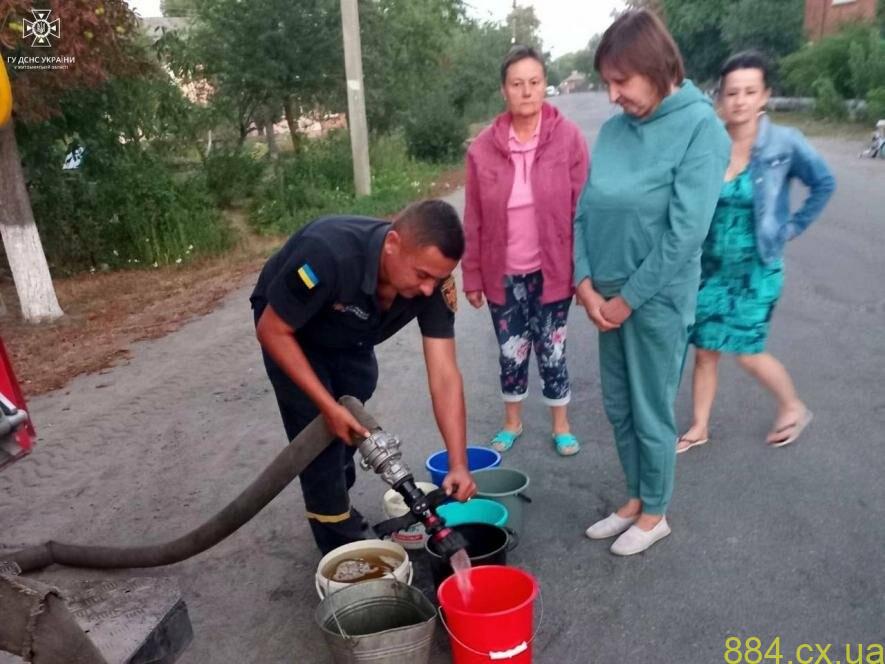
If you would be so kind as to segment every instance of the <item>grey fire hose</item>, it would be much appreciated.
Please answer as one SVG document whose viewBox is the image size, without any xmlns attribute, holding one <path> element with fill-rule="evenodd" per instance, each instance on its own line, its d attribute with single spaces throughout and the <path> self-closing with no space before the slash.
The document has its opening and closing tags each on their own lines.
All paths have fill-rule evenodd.
<svg viewBox="0 0 885 664">
<path fill-rule="evenodd" d="M 3 558 L 17 564 L 23 573 L 39 570 L 54 564 L 86 568 L 108 569 L 153 567 L 177 563 L 205 551 L 230 535 L 253 517 L 275 497 L 315 458 L 328 446 L 332 438 L 321 416 L 312 421 L 235 500 L 198 528 L 174 540 L 159 544 L 129 547 L 89 546 L 68 544 L 51 541 L 21 550 Z M 345 396 L 339 400 L 369 432 L 380 430 L 380 426 L 356 398 Z"/>
</svg>

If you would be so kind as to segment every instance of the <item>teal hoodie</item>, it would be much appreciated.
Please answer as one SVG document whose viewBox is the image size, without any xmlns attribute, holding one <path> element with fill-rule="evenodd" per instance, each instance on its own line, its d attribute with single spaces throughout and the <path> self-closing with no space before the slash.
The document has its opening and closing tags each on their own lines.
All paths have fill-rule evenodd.
<svg viewBox="0 0 885 664">
<path fill-rule="evenodd" d="M 575 219 L 574 246 L 575 284 L 591 277 L 595 289 L 607 298 L 620 294 L 632 309 L 636 309 L 666 286 L 683 283 L 699 283 L 701 246 L 708 232 L 730 156 L 730 140 L 711 103 L 690 80 L 685 80 L 678 91 L 666 97 L 648 118 L 639 118 L 623 113 L 608 120 L 601 129 L 594 148 L 591 172 L 583 191 Z"/>
</svg>

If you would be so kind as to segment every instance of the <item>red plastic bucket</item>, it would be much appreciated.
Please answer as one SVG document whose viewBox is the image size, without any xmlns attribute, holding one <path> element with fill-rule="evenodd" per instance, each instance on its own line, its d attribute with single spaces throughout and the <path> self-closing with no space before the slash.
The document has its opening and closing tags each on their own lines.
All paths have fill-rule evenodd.
<svg viewBox="0 0 885 664">
<path fill-rule="evenodd" d="M 469 572 L 473 590 L 466 605 L 454 575 L 442 582 L 437 593 L 443 616 L 443 624 L 449 633 L 454 664 L 484 664 L 490 662 L 507 662 L 513 664 L 530 664 L 532 660 L 532 643 L 534 636 L 533 604 L 539 592 L 539 585 L 532 575 L 515 567 L 492 565 L 472 568 Z"/>
</svg>

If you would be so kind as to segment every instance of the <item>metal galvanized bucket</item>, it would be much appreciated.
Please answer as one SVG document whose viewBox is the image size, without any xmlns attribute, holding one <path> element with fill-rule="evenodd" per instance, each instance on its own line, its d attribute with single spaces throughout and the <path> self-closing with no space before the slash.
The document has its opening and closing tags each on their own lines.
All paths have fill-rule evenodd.
<svg viewBox="0 0 885 664">
<path fill-rule="evenodd" d="M 315 619 L 323 633 L 335 664 L 350 664 L 364 662 L 375 664 L 425 664 L 429 661 L 436 622 L 436 610 L 420 590 L 392 579 L 380 579 L 355 584 L 328 595 L 316 609 Z"/>
</svg>

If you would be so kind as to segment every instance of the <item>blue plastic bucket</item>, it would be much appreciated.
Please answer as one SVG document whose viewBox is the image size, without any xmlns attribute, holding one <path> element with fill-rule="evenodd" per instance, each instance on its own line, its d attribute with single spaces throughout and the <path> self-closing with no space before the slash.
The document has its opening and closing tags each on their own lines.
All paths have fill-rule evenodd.
<svg viewBox="0 0 885 664">
<path fill-rule="evenodd" d="M 501 454 L 489 448 L 476 446 L 467 446 L 467 456 L 468 468 L 471 472 L 500 466 L 501 461 Z M 441 486 L 449 468 L 448 451 L 438 451 L 427 458 L 425 466 L 430 475 L 432 483 Z"/>
<path fill-rule="evenodd" d="M 497 501 L 475 498 L 465 502 L 452 502 L 441 505 L 437 509 L 438 515 L 445 521 L 447 526 L 452 527 L 468 523 L 482 523 L 502 527 L 507 523 L 509 516 L 507 508 Z"/>
</svg>

